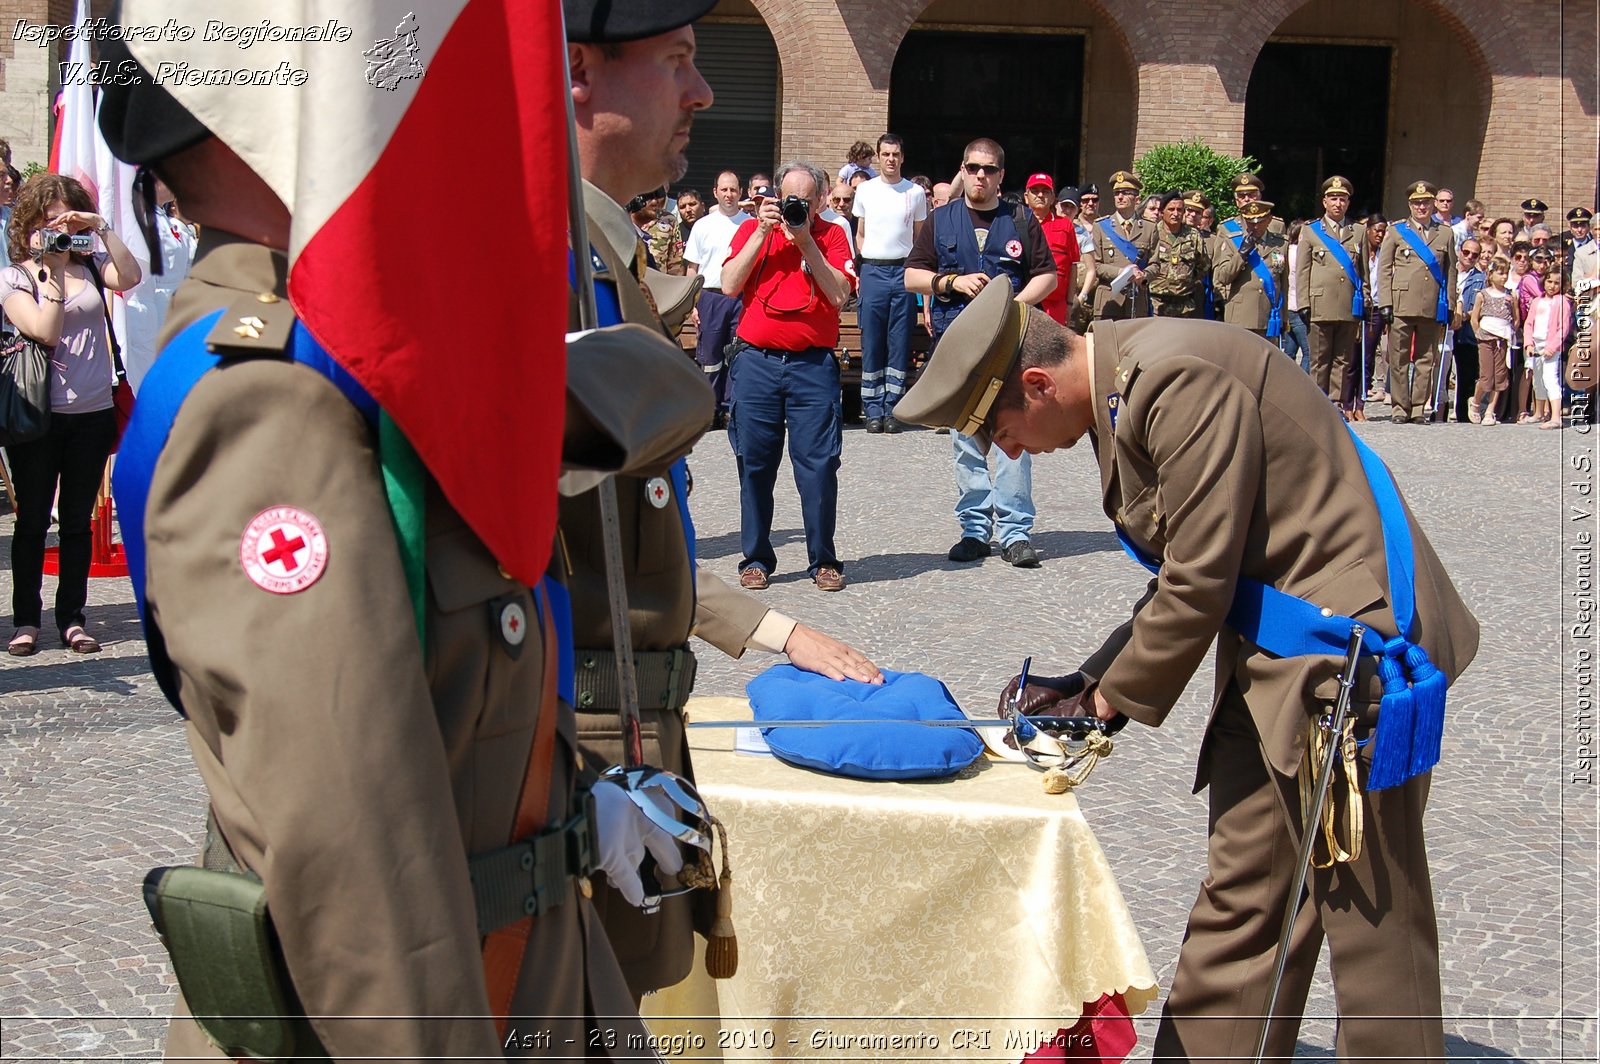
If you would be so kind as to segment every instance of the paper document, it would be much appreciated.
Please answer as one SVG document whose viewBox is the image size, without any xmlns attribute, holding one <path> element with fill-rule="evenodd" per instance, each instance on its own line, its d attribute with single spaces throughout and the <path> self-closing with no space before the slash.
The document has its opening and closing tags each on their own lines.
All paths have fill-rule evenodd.
<svg viewBox="0 0 1600 1064">
<path fill-rule="evenodd" d="M 1114 279 L 1110 286 L 1112 293 L 1117 296 L 1121 296 L 1123 292 L 1130 284 L 1135 268 L 1131 263 Z"/>
<path fill-rule="evenodd" d="M 765 738 L 757 727 L 735 729 L 735 735 L 734 748 L 735 752 L 760 756 L 774 756 Z"/>
</svg>

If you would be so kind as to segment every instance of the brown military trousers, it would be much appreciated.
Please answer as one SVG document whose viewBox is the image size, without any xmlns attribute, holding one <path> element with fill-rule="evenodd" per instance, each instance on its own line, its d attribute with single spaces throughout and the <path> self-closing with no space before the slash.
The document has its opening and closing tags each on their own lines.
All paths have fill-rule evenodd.
<svg viewBox="0 0 1600 1064">
<path fill-rule="evenodd" d="M 1390 388 L 1395 413 L 1413 417 L 1422 417 L 1425 406 L 1435 399 L 1435 369 L 1444 326 L 1431 318 L 1411 317 L 1396 317 L 1389 328 Z"/>
<path fill-rule="evenodd" d="M 1437 929 L 1422 827 L 1429 777 L 1426 773 L 1397 788 L 1365 794 L 1366 846 L 1358 861 L 1312 872 L 1301 904 L 1266 1059 L 1287 1059 L 1294 1056 L 1300 1019 L 1325 935 L 1329 943 L 1339 1018 L 1336 1052 L 1341 1061 L 1444 1061 Z M 1209 731 L 1204 756 L 1210 759 L 1208 874 L 1193 907 L 1175 975 L 1155 1041 L 1153 1061 L 1229 1062 L 1253 1059 L 1300 838 L 1298 783 L 1269 769 L 1244 698 L 1230 686 Z M 1361 753 L 1363 780 L 1369 753 Z"/>
<path fill-rule="evenodd" d="M 1341 396 L 1345 377 L 1351 370 L 1352 354 L 1356 343 L 1358 322 L 1351 321 L 1313 321 L 1309 323 L 1308 336 L 1311 355 L 1311 375 L 1318 388 L 1336 400 Z"/>
</svg>

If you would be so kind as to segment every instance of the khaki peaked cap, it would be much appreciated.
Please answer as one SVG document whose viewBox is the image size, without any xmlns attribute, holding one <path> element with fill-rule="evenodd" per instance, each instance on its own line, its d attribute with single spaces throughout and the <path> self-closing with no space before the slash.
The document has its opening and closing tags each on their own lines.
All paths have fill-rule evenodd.
<svg viewBox="0 0 1600 1064">
<path fill-rule="evenodd" d="M 946 427 L 977 439 L 986 450 L 989 444 L 995 401 L 1003 384 L 1015 366 L 1029 326 L 1030 308 L 1014 299 L 1010 285 L 1001 278 L 993 279 L 958 315 L 940 339 L 930 361 L 916 383 L 902 396 L 895 408 L 895 418 L 930 427 Z"/>
</svg>

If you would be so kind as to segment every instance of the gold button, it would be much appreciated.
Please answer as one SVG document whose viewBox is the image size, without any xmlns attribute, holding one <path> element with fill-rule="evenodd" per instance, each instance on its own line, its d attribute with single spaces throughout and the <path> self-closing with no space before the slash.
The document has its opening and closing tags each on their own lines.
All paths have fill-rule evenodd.
<svg viewBox="0 0 1600 1064">
<path fill-rule="evenodd" d="M 256 297 L 257 301 L 264 304 L 273 304 L 280 301 L 280 297 L 271 292 L 260 292 Z"/>
<path fill-rule="evenodd" d="M 1331 618 L 1333 615 L 1333 610 L 1327 607 L 1323 607 L 1320 612 L 1324 618 Z"/>
</svg>

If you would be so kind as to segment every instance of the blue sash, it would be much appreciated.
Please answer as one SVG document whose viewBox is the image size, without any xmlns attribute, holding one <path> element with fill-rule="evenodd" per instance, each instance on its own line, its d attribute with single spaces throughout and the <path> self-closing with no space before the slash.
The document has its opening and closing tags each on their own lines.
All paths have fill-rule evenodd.
<svg viewBox="0 0 1600 1064">
<path fill-rule="evenodd" d="M 1221 222 L 1219 228 L 1231 237 L 1242 237 L 1243 231 L 1241 222 L 1236 218 L 1231 218 Z"/>
<path fill-rule="evenodd" d="M 1448 682 L 1421 646 L 1408 640 L 1415 623 L 1415 553 L 1409 522 L 1391 475 L 1379 457 L 1350 430 L 1351 436 L 1373 494 L 1383 529 L 1390 604 L 1400 634 L 1386 639 L 1367 626 L 1362 645 L 1364 653 L 1377 657 L 1384 688 L 1367 788 L 1371 792 L 1395 786 L 1432 768 L 1439 761 Z M 1314 604 L 1255 580 L 1240 576 L 1226 623 L 1243 637 L 1279 658 L 1344 654 L 1354 619 L 1327 614 Z M 1142 551 L 1119 526 L 1116 533 L 1129 556 L 1153 573 L 1159 573 L 1161 560 Z"/>
<path fill-rule="evenodd" d="M 1269 318 L 1266 331 L 1267 338 L 1276 338 L 1282 334 L 1282 316 L 1279 296 L 1270 270 L 1262 259 L 1257 249 L 1253 247 L 1243 255 L 1254 273 L 1261 281 L 1270 304 Z M 1234 246 L 1243 253 L 1242 245 L 1243 234 L 1231 236 Z"/>
<path fill-rule="evenodd" d="M 1139 249 L 1126 237 L 1122 235 L 1108 217 L 1100 219 L 1099 225 L 1102 231 L 1113 244 L 1129 261 L 1134 263 L 1138 268 L 1143 269 L 1146 264 Z"/>
<path fill-rule="evenodd" d="M 1365 315 L 1363 291 L 1364 287 L 1362 276 L 1344 246 L 1328 234 L 1322 224 L 1322 219 L 1311 222 L 1308 227 L 1329 252 L 1347 275 L 1353 285 L 1352 306 L 1352 315 L 1360 321 Z"/>
<path fill-rule="evenodd" d="M 1426 266 L 1437 285 L 1438 295 L 1436 310 L 1436 321 L 1442 323 L 1448 321 L 1448 301 L 1446 291 L 1446 282 L 1442 268 L 1437 258 L 1421 237 L 1408 223 L 1402 221 L 1396 223 L 1394 227 Z"/>
</svg>

